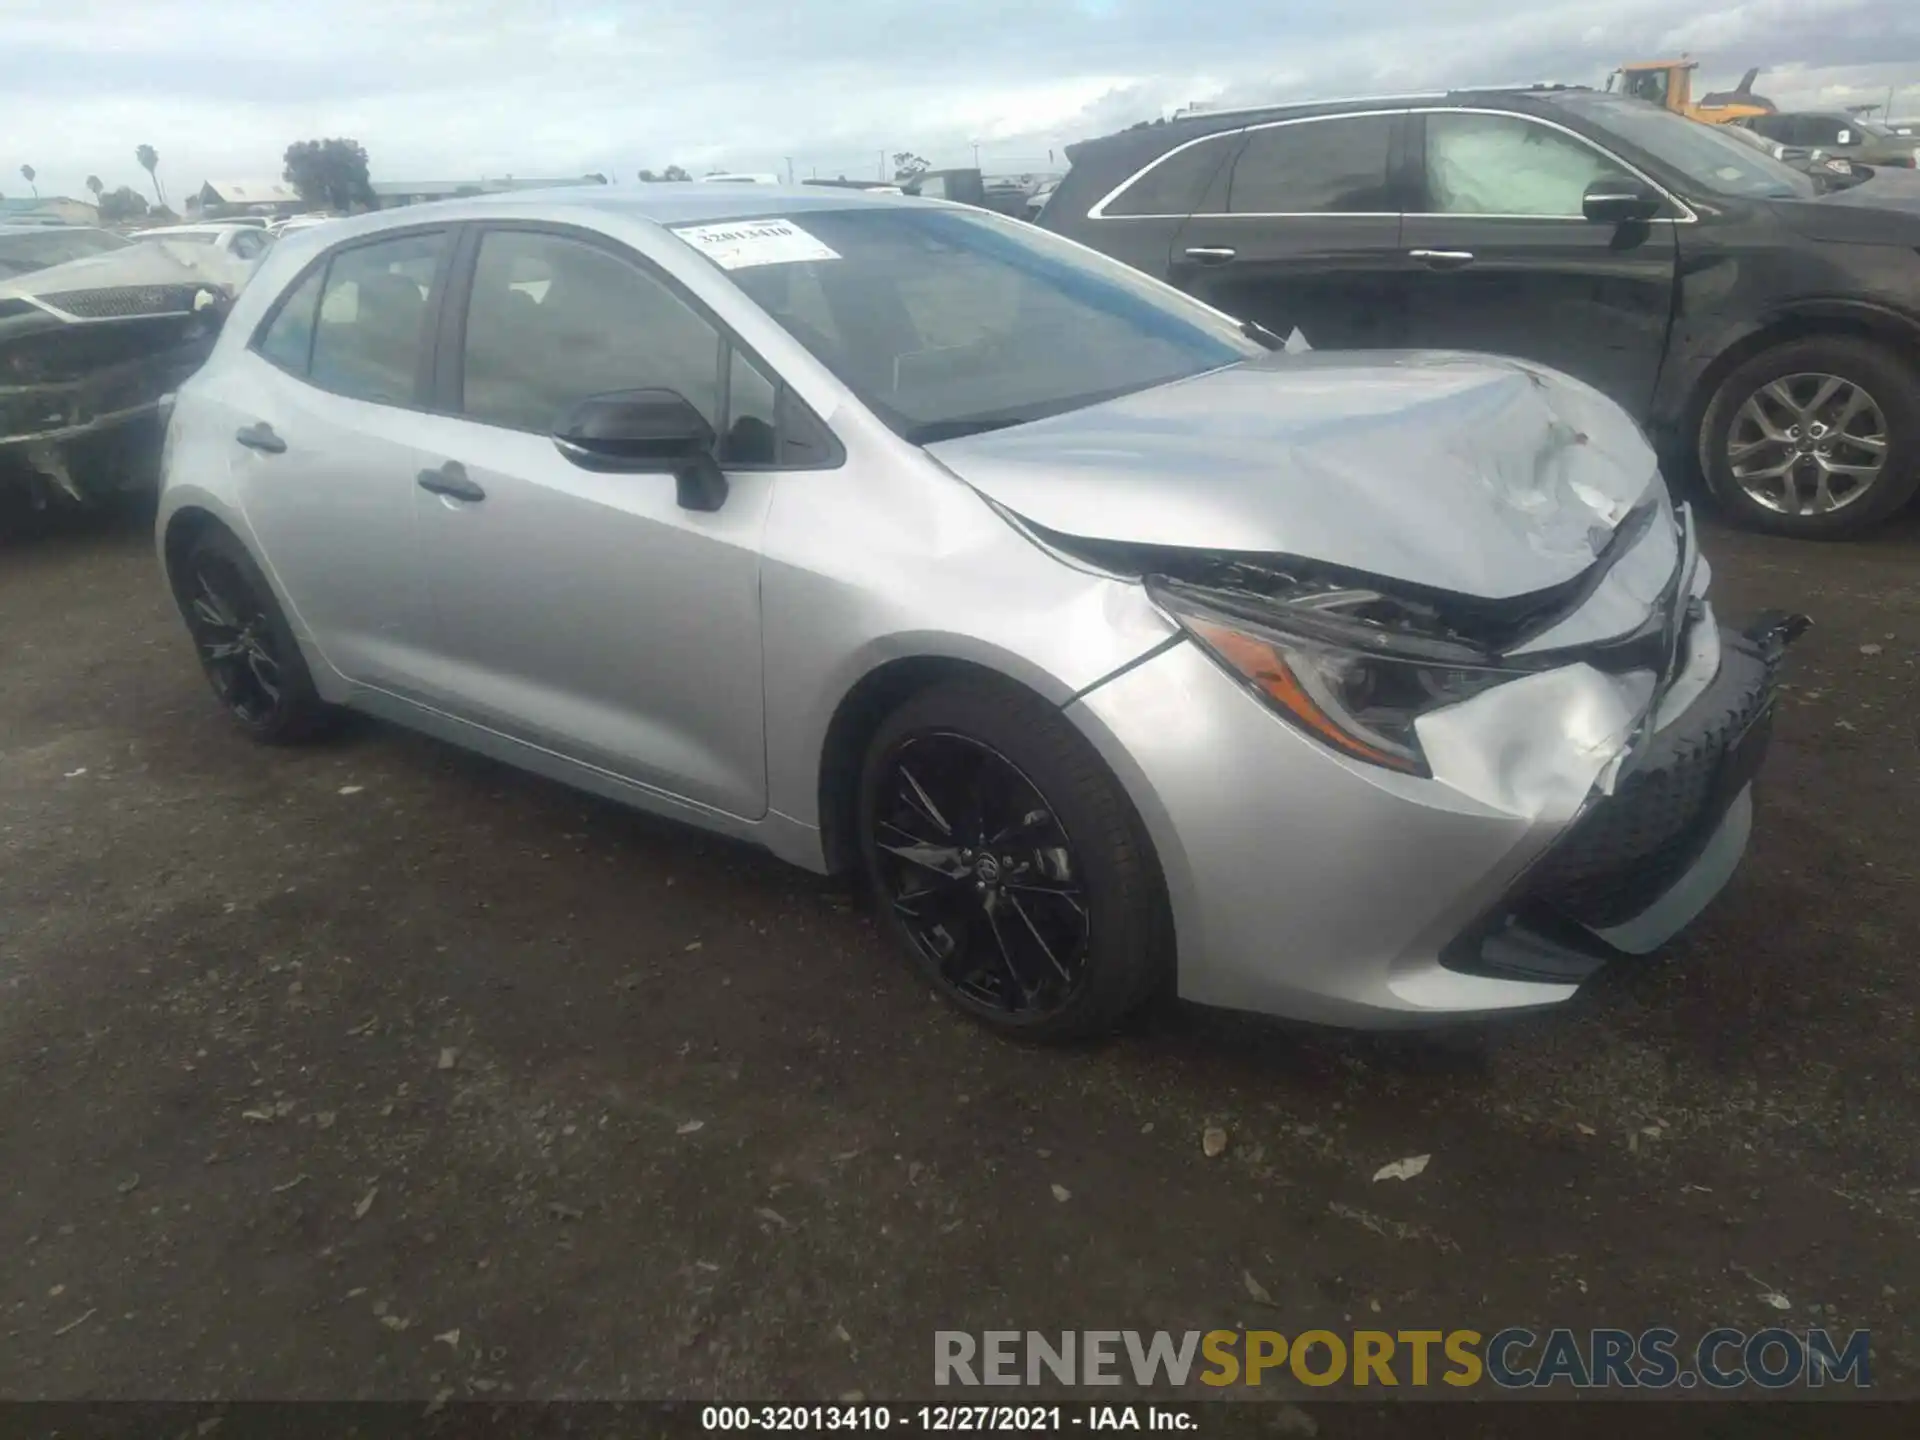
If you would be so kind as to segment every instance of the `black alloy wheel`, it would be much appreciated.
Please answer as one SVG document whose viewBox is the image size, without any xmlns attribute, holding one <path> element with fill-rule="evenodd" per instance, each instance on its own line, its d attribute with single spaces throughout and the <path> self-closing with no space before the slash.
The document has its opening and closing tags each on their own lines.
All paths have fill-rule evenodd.
<svg viewBox="0 0 1920 1440">
<path fill-rule="evenodd" d="M 993 1028 L 1030 1040 L 1067 1040 L 1109 1031 L 1144 1003 L 1173 989 L 1173 935 L 1165 886 L 1144 828 L 1121 786 L 1086 738 L 1053 706 L 1020 687 L 984 676 L 942 682 L 912 696 L 879 727 L 862 768 L 857 814 L 860 851 L 880 918 L 944 999 Z"/>
<path fill-rule="evenodd" d="M 269 729 L 285 698 L 285 679 L 263 603 L 228 557 L 202 551 L 186 578 L 188 623 L 206 673 L 217 695 L 242 725 L 253 730 Z"/>
<path fill-rule="evenodd" d="M 1071 839 L 1030 779 L 1006 757 L 983 742 L 958 734 L 937 732 L 907 739 L 888 756 L 875 797 L 874 831 L 882 886 L 893 913 L 923 957 L 958 995 L 977 1005 L 1030 1020 L 1051 1018 L 1068 1005 L 1085 973 L 1089 933 L 1087 901 Z"/>
<path fill-rule="evenodd" d="M 170 582 L 203 669 L 220 703 L 240 726 L 257 739 L 276 744 L 308 738 L 330 727 L 337 714 L 319 698 L 297 643 L 263 574 L 238 539 L 216 526 L 199 535 L 170 568 Z"/>
</svg>

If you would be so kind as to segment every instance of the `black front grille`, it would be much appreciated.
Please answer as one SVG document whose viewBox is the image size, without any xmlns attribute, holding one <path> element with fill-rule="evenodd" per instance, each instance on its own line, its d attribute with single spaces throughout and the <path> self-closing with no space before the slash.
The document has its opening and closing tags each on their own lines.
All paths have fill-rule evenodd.
<svg viewBox="0 0 1920 1440">
<path fill-rule="evenodd" d="M 1618 781 L 1614 794 L 1597 801 L 1530 873 L 1525 886 L 1527 898 L 1595 929 L 1619 924 L 1642 912 L 1674 883 L 1694 859 L 1761 758 L 1768 738 L 1773 683 L 1768 660 L 1741 638 L 1725 632 L 1720 673 L 1680 719 L 1655 736 Z"/>
<path fill-rule="evenodd" d="M 208 287 L 192 284 L 136 285 L 52 293 L 38 297 L 49 307 L 79 319 L 119 318 L 192 312 L 197 299 Z"/>
</svg>

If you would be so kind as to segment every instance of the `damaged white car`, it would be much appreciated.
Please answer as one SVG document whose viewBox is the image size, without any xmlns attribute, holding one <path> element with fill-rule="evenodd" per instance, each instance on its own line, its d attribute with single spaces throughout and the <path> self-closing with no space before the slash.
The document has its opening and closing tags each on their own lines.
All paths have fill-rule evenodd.
<svg viewBox="0 0 1920 1440">
<path fill-rule="evenodd" d="M 228 304 L 251 272 L 251 261 L 223 250 L 158 239 L 134 243 L 108 231 L 81 227 L 0 227 L 0 489 L 24 490 L 35 508 L 51 503 L 89 504 L 127 490 L 151 489 L 156 482 L 164 400 L 207 357 Z"/>
<path fill-rule="evenodd" d="M 1046 1039 L 1095 1032 L 1166 996 L 1362 1027 L 1415 1024 L 1558 1003 L 1607 960 L 1650 952 L 1685 927 L 1728 881 L 1746 845 L 1780 652 L 1805 621 L 1775 615 L 1740 633 L 1721 627 L 1689 515 L 1674 508 L 1638 429 L 1595 390 L 1538 367 L 1467 354 L 1281 354 L 1273 338 L 1069 242 L 980 211 L 898 197 L 688 185 L 490 197 L 347 221 L 271 255 L 173 412 L 158 537 L 169 582 L 218 698 L 260 739 L 308 736 L 344 706 L 386 717 L 630 804 L 757 843 L 804 867 L 859 871 L 889 929 L 939 993 L 996 1028 Z"/>
</svg>

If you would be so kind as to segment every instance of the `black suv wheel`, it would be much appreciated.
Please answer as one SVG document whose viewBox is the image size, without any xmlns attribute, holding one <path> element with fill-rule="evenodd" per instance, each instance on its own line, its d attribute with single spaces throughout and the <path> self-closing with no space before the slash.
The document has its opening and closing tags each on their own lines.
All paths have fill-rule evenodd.
<svg viewBox="0 0 1920 1440">
<path fill-rule="evenodd" d="M 1727 513 L 1748 527 L 1799 538 L 1846 538 L 1864 533 L 1906 504 L 1920 486 L 1920 373 L 1888 350 L 1870 341 L 1838 336 L 1798 340 L 1769 349 L 1738 366 L 1723 381 L 1706 410 L 1700 436 L 1700 464 L 1710 492 Z"/>
</svg>

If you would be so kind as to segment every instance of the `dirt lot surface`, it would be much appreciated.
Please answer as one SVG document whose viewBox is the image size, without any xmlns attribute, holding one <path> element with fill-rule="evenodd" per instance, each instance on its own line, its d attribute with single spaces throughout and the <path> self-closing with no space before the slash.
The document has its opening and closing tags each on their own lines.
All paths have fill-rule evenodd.
<svg viewBox="0 0 1920 1440">
<path fill-rule="evenodd" d="M 1727 895 L 1671 958 L 1607 976 L 1563 1011 L 1450 1040 L 1361 1038 L 1188 1010 L 1100 1049 L 1041 1053 L 990 1039 L 931 998 L 837 888 L 760 857 L 370 723 L 319 749 L 257 749 L 214 708 L 137 524 L 16 536 L 0 555 L 0 1397 L 927 1397 L 934 1329 L 1477 1327 L 1871 1327 L 1880 1393 L 1920 1392 L 1920 1066 L 1920 777 L 1920 520 L 1846 548 L 1712 535 L 1721 613 L 1801 607 L 1818 623 L 1794 654 L 1752 853 Z M 1374 1182 L 1383 1162 L 1430 1154 L 1417 1179 Z M 1208 1126 L 1231 1137 L 1224 1155 L 1202 1153 Z"/>
</svg>

